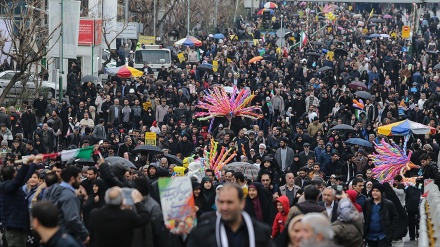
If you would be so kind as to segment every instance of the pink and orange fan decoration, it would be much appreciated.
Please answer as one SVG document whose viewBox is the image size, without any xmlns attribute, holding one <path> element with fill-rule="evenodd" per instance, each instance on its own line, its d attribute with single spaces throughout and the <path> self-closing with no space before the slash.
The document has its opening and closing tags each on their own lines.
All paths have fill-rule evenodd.
<svg viewBox="0 0 440 247">
<path fill-rule="evenodd" d="M 396 175 L 401 175 L 403 178 L 403 184 L 413 186 L 416 184 L 416 177 L 408 178 L 404 176 L 406 172 L 413 168 L 419 168 L 409 160 L 411 159 L 412 151 L 409 151 L 408 156 L 406 153 L 404 148 L 402 149 L 391 140 L 390 139 L 391 143 L 388 143 L 383 140 L 378 144 L 374 143 L 376 153 L 369 155 L 369 157 L 374 163 L 376 167 L 373 170 L 373 175 L 380 183 L 388 182 L 392 184 Z M 405 141 L 405 147 L 407 140 L 410 137 L 408 135 Z"/>
<path fill-rule="evenodd" d="M 244 89 L 239 90 L 234 85 L 233 91 L 229 97 L 228 95 L 223 87 L 218 87 L 218 86 L 208 91 L 207 95 L 204 97 L 204 101 L 199 102 L 198 105 L 199 108 L 206 110 L 205 112 L 199 112 L 195 114 L 195 118 L 202 121 L 205 120 L 213 119 L 217 117 L 224 117 L 229 120 L 230 127 L 232 118 L 237 117 L 243 117 L 253 119 L 258 119 L 263 117 L 260 107 L 256 106 L 249 106 L 252 100 L 256 96 L 249 90 L 244 88 Z"/>
</svg>

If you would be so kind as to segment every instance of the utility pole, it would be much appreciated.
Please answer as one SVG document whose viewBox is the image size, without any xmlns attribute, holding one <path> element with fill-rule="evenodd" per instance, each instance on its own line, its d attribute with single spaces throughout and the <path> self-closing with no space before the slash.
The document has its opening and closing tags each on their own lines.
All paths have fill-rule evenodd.
<svg viewBox="0 0 440 247">
<path fill-rule="evenodd" d="M 59 50 L 60 48 L 59 55 L 59 102 L 61 103 L 63 99 L 63 80 L 62 75 L 64 74 L 63 67 L 64 66 L 63 63 L 64 56 L 63 51 L 64 40 L 63 36 L 64 26 L 64 5 L 63 1 L 65 0 L 60 0 L 61 12 L 61 18 L 60 37 L 60 43 Z"/>
<path fill-rule="evenodd" d="M 281 39 L 281 47 L 283 47 L 283 45 L 284 37 L 285 33 L 283 29 L 283 17 L 285 16 L 281 15 L 280 18 L 281 16 L 281 33 L 282 37 L 280 37 Z"/>
<path fill-rule="evenodd" d="M 153 36 L 156 37 L 156 24 L 157 22 L 156 17 L 157 19 L 156 14 L 156 8 L 157 0 L 154 0 L 154 1 L 153 5 L 154 3 L 153 18 L 154 16 L 153 25 Z"/>
<path fill-rule="evenodd" d="M 188 4 L 187 13 L 188 17 L 187 15 L 187 36 L 191 35 L 190 34 L 190 0 L 188 0 Z"/>
</svg>

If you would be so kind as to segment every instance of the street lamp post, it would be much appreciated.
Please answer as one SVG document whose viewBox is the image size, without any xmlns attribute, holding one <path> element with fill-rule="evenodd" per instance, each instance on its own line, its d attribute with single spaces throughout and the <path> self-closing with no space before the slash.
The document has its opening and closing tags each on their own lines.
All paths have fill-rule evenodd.
<svg viewBox="0 0 440 247">
<path fill-rule="evenodd" d="M 64 13 L 64 5 L 63 0 L 60 0 L 61 12 L 61 18 L 60 37 L 60 43 L 59 50 L 60 48 L 59 61 L 59 102 L 62 102 L 63 98 L 63 81 L 62 76 L 64 72 L 63 69 L 63 56 L 64 58 L 63 49 L 63 45 L 64 41 L 63 37 L 64 25 L 63 21 Z"/>
</svg>

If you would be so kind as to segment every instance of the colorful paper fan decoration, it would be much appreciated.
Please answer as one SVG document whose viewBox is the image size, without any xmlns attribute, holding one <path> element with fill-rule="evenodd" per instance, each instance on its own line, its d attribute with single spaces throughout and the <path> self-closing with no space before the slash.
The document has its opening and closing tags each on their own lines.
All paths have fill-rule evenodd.
<svg viewBox="0 0 440 247">
<path fill-rule="evenodd" d="M 210 146 L 210 150 L 208 151 L 206 146 L 205 146 L 203 155 L 203 159 L 204 168 L 206 169 L 210 169 L 214 170 L 214 172 L 217 178 L 220 178 L 220 170 L 226 165 L 235 157 L 236 157 L 236 152 L 231 150 L 233 149 L 232 148 L 226 149 L 224 146 L 219 154 L 217 151 L 218 149 L 218 142 L 216 142 L 212 139 L 211 138 Z"/>
<path fill-rule="evenodd" d="M 199 102 L 198 107 L 202 109 L 207 110 L 207 112 L 199 112 L 194 115 L 199 120 L 207 120 L 212 119 L 216 117 L 226 117 L 231 124 L 232 118 L 237 117 L 244 117 L 254 119 L 258 119 L 263 117 L 261 113 L 260 107 L 256 106 L 249 106 L 251 101 L 256 96 L 253 94 L 251 94 L 250 90 L 242 89 L 238 92 L 238 88 L 234 86 L 233 91 L 230 98 L 223 87 L 214 87 L 212 91 L 211 89 L 204 98 L 204 102 Z"/>
<path fill-rule="evenodd" d="M 416 183 L 416 177 L 408 178 L 403 175 L 412 168 L 417 168 L 417 166 L 410 161 L 412 153 L 411 150 L 407 156 L 405 150 L 407 140 L 405 140 L 405 146 L 403 150 L 391 140 L 391 144 L 388 143 L 383 140 L 378 144 L 374 143 L 375 147 L 376 153 L 369 155 L 376 167 L 372 169 L 374 177 L 381 183 L 386 182 L 392 183 L 395 176 L 400 174 L 403 178 L 403 184 L 408 185 L 414 186 Z"/>
</svg>

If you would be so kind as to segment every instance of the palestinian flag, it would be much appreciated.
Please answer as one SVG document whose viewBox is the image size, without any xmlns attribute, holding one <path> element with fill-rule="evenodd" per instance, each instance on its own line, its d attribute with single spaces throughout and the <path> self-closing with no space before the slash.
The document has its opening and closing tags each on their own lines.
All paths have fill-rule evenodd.
<svg viewBox="0 0 440 247">
<path fill-rule="evenodd" d="M 304 49 L 303 48 L 306 44 L 308 42 L 308 38 L 305 32 L 303 31 L 301 32 L 300 43 L 300 50 Z"/>
<path fill-rule="evenodd" d="M 63 150 L 61 153 L 61 159 L 62 161 L 66 161 L 72 158 L 82 158 L 87 159 L 91 158 L 93 151 L 94 147 L 92 146 L 88 147 L 69 150 Z"/>
</svg>

